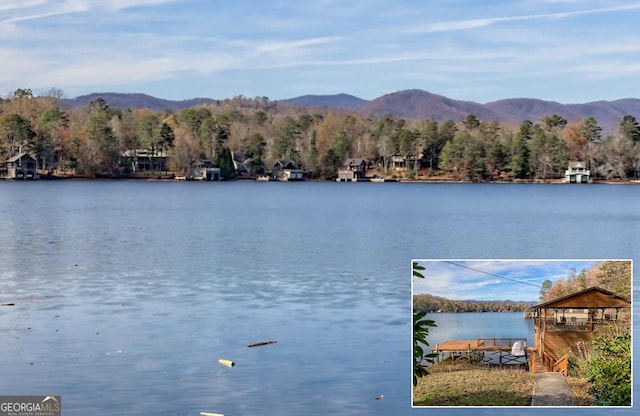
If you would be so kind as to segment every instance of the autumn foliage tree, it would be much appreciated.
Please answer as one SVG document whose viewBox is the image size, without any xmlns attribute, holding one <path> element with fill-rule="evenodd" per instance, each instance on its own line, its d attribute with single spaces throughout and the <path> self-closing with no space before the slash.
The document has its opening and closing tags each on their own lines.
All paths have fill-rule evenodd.
<svg viewBox="0 0 640 416">
<path fill-rule="evenodd" d="M 593 177 L 624 180 L 640 177 L 640 127 L 634 116 L 628 115 L 621 119 L 618 131 L 604 138 L 597 120 L 593 117 L 569 121 L 554 113 L 535 120 L 525 120 L 519 125 L 481 119 L 475 114 L 461 115 L 460 120 L 406 119 L 390 115 L 372 116 L 344 110 L 295 107 L 269 100 L 265 97 L 250 98 L 239 96 L 185 109 L 178 112 L 112 108 L 103 98 L 96 98 L 87 106 L 69 109 L 62 108 L 62 91 L 38 97 L 30 89 L 22 88 L 0 101 L 0 160 L 4 161 L 21 150 L 31 152 L 42 170 L 71 172 L 86 176 L 128 174 L 123 158 L 128 151 L 145 149 L 153 154 L 169 157 L 170 171 L 182 176 L 196 159 L 216 160 L 225 147 L 245 161 L 245 167 L 254 175 L 270 171 L 276 158 L 291 160 L 312 177 L 333 178 L 347 158 L 365 158 L 376 173 L 400 176 L 433 176 L 467 181 L 554 180 L 561 178 L 569 160 L 586 160 Z M 414 170 L 389 170 L 393 155 L 420 159 L 421 164 Z"/>
<path fill-rule="evenodd" d="M 593 286 L 598 286 L 611 291 L 625 298 L 630 298 L 631 294 L 631 261 L 605 261 L 596 263 L 592 268 L 580 270 L 579 272 L 572 271 L 566 279 L 552 282 L 548 280 L 543 283 L 540 298 L 542 302 L 565 296 Z"/>
</svg>

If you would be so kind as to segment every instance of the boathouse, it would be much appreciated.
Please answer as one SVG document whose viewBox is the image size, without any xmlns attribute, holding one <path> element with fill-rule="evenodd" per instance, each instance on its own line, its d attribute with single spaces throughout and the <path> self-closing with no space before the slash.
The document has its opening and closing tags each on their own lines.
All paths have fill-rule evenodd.
<svg viewBox="0 0 640 416">
<path fill-rule="evenodd" d="M 631 301 L 608 290 L 595 286 L 555 299 L 534 306 L 534 344 L 535 350 L 547 368 L 553 371 L 562 371 L 566 376 L 568 352 L 576 351 L 579 341 L 586 342 L 592 341 L 598 328 L 618 321 L 621 310 L 630 308 Z"/>
<path fill-rule="evenodd" d="M 564 179 L 563 181 L 566 183 L 591 183 L 590 170 L 586 168 L 585 162 L 578 161 L 576 162 L 569 162 L 568 168 L 565 172 Z"/>
<path fill-rule="evenodd" d="M 37 160 L 26 152 L 20 152 L 4 162 L 1 174 L 2 179 L 10 179 L 25 180 L 38 179 L 37 168 Z"/>
<path fill-rule="evenodd" d="M 338 171 L 338 175 L 337 182 L 356 182 L 363 179 L 365 177 L 367 168 L 367 160 L 360 158 L 351 158 L 346 160 L 342 167 Z"/>
<path fill-rule="evenodd" d="M 188 180 L 205 181 L 216 181 L 221 179 L 220 168 L 215 166 L 215 162 L 211 160 L 207 160 L 199 159 L 192 162 L 191 166 L 191 170 L 187 177 Z"/>
<path fill-rule="evenodd" d="M 303 180 L 304 171 L 298 168 L 293 161 L 279 159 L 274 162 L 273 169 L 273 176 L 282 181 L 299 181 Z"/>
</svg>

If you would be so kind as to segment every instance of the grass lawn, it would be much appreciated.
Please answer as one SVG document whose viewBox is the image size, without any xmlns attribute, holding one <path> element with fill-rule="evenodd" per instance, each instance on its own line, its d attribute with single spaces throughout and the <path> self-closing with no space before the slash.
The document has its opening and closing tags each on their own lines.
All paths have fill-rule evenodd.
<svg viewBox="0 0 640 416">
<path fill-rule="evenodd" d="M 520 369 L 510 369 L 484 368 L 463 363 L 457 363 L 452 366 L 449 361 L 432 366 L 429 370 L 430 374 L 420 379 L 413 392 L 414 406 L 530 406 L 534 384 L 534 374 Z"/>
</svg>

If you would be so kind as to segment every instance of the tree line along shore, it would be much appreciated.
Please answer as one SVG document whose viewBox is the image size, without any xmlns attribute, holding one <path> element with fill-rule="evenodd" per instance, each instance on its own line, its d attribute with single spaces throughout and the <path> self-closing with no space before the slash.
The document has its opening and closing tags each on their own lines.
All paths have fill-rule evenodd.
<svg viewBox="0 0 640 416">
<path fill-rule="evenodd" d="M 61 107 L 62 91 L 54 90 L 43 96 L 35 96 L 30 89 L 18 89 L 6 99 L 0 99 L 0 170 L 6 169 L 6 162 L 22 153 L 31 154 L 41 174 L 61 177 L 162 178 L 185 177 L 197 162 L 206 161 L 220 170 L 220 179 L 251 178 L 272 174 L 276 164 L 283 163 L 304 172 L 305 179 L 335 180 L 340 170 L 353 167 L 349 164 L 356 160 L 364 166 L 364 176 L 403 180 L 493 182 L 560 182 L 570 162 L 582 162 L 594 180 L 629 182 L 640 179 L 640 125 L 633 115 L 626 115 L 620 121 L 618 131 L 605 137 L 596 119 L 588 117 L 580 121 L 569 121 L 555 114 L 517 124 L 478 119 L 473 113 L 462 120 L 405 119 L 389 115 L 369 116 L 341 109 L 296 107 L 262 97 L 248 98 L 240 96 L 178 111 L 112 108 L 103 98 L 96 98 L 87 106 L 68 109 Z"/>
<path fill-rule="evenodd" d="M 491 301 L 455 300 L 429 294 L 414 294 L 413 299 L 413 311 L 423 311 L 431 313 L 449 313 L 472 312 L 523 312 L 531 308 L 536 302 Z"/>
</svg>

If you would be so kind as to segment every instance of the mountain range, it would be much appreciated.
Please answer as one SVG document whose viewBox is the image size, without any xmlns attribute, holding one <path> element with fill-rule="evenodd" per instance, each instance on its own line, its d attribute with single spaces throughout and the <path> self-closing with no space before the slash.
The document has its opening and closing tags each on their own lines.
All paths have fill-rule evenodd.
<svg viewBox="0 0 640 416">
<path fill-rule="evenodd" d="M 387 94 L 372 100 L 367 100 L 347 94 L 323 95 L 306 95 L 277 101 L 288 105 L 315 108 L 333 108 L 358 112 L 364 115 L 379 116 L 388 114 L 399 117 L 419 119 L 432 118 L 438 121 L 452 120 L 461 122 L 470 114 L 476 115 L 480 120 L 519 124 L 525 120 L 538 121 L 549 115 L 556 114 L 571 122 L 580 121 L 589 116 L 594 117 L 603 129 L 603 135 L 613 134 L 625 114 L 640 118 L 640 99 L 629 98 L 612 101 L 598 101 L 580 104 L 563 104 L 556 102 L 530 98 L 515 98 L 496 101 L 484 104 L 468 101 L 457 100 L 418 89 L 410 89 Z M 111 107 L 122 108 L 148 108 L 155 111 L 162 111 L 166 109 L 177 111 L 194 106 L 216 102 L 217 100 L 205 98 L 197 98 L 179 101 L 167 100 L 144 94 L 95 93 L 63 100 L 63 106 L 70 108 L 88 105 L 94 98 L 102 97 Z"/>
</svg>

